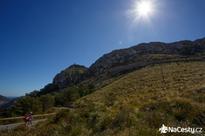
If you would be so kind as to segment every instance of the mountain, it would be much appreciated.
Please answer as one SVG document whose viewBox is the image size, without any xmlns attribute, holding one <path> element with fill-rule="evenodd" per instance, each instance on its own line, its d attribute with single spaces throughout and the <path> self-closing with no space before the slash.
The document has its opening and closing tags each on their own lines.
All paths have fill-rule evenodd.
<svg viewBox="0 0 205 136">
<path fill-rule="evenodd" d="M 85 76 L 88 70 L 89 69 L 84 66 L 75 64 L 68 67 L 68 68 L 62 71 L 54 77 L 53 82 L 53 84 L 58 86 L 60 88 L 65 88 L 67 86 L 77 84 L 82 81 L 87 77 Z"/>
<path fill-rule="evenodd" d="M 205 129 L 205 54 L 205 38 L 193 41 L 180 41 L 172 43 L 153 42 L 149 43 L 144 43 L 125 49 L 116 50 L 104 55 L 95 62 L 88 68 L 84 66 L 75 64 L 70 66 L 55 76 L 52 83 L 47 85 L 39 91 L 35 91 L 27 96 L 18 99 L 11 110 L 11 114 L 25 113 L 31 111 L 35 113 L 43 113 L 48 107 L 59 106 L 67 106 L 68 109 L 60 112 L 54 117 L 45 123 L 40 124 L 34 129 L 24 130 L 18 129 L 12 132 L 6 133 L 2 133 L 3 136 L 15 135 L 19 136 L 28 134 L 38 136 L 48 135 L 53 136 L 78 135 L 101 136 L 124 136 L 128 135 L 151 136 L 160 136 L 159 129 L 163 124 L 172 127 L 202 127 Z"/>
<path fill-rule="evenodd" d="M 88 68 L 84 66 L 75 64 L 70 66 L 55 76 L 52 83 L 45 87 L 54 88 L 49 90 L 61 90 L 64 88 L 81 83 L 92 84 L 103 84 L 103 82 L 112 78 L 141 68 L 150 65 L 162 63 L 166 63 L 182 61 L 190 61 L 205 60 L 205 38 L 200 39 L 193 41 L 188 41 L 188 40 L 169 43 L 156 42 L 144 43 L 129 48 L 116 50 L 104 55 L 98 59 Z M 47 90 L 49 89 L 45 89 L 47 92 L 51 92 Z"/>
<path fill-rule="evenodd" d="M 136 69 L 152 64 L 170 62 L 191 59 L 201 59 L 201 55 L 199 58 L 197 55 L 205 51 L 205 39 L 199 39 L 201 40 L 191 41 L 182 41 L 171 43 L 165 43 L 157 42 L 145 43 L 125 49 L 115 50 L 110 53 L 104 55 L 100 58 L 90 67 L 90 71 L 96 75 L 97 76 L 104 74 L 109 75 L 114 75 L 128 71 L 133 71 L 131 70 Z"/>
<path fill-rule="evenodd" d="M 9 99 L 1 95 L 0 96 L 0 107 L 5 104 L 9 102 Z"/>
<path fill-rule="evenodd" d="M 66 125 L 62 129 L 68 126 L 72 126 L 72 130 L 66 132 L 72 134 L 77 127 L 81 127 L 79 134 L 92 135 L 122 136 L 127 134 L 132 135 L 150 136 L 157 135 L 161 135 L 158 130 L 162 124 L 169 126 L 176 126 L 187 127 L 191 126 L 200 127 L 205 127 L 205 78 L 205 61 L 191 61 L 189 62 L 174 62 L 163 64 L 157 64 L 139 69 L 127 74 L 110 84 L 76 101 L 76 108 L 73 113 L 71 110 L 67 117 L 63 116 L 60 120 L 64 119 L 65 122 L 74 116 L 76 118 Z M 74 124 L 79 120 L 82 120 L 81 125 Z"/>
<path fill-rule="evenodd" d="M 53 136 L 78 135 L 101 136 L 124 136 L 128 135 L 132 136 L 161 136 L 160 132 L 158 131 L 162 124 L 172 127 L 200 127 L 204 128 L 205 124 L 205 61 L 191 61 L 187 62 L 174 62 L 161 64 L 157 64 L 141 68 L 125 75 L 106 86 L 101 88 L 90 94 L 75 101 L 75 107 L 58 113 L 51 121 L 41 124 L 34 129 L 25 130 L 19 129 L 4 135 L 2 132 L 3 136 L 15 135 L 19 136 L 28 134 L 32 136 L 42 136 L 46 135 Z"/>
</svg>

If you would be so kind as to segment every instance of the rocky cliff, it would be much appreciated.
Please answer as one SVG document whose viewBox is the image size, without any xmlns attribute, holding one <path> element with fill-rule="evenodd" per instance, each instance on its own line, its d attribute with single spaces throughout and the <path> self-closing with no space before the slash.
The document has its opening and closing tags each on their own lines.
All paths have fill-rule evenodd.
<svg viewBox="0 0 205 136">
<path fill-rule="evenodd" d="M 62 71 L 54 77 L 53 84 L 58 86 L 60 88 L 64 88 L 70 85 L 74 85 L 77 84 L 82 81 L 86 78 L 86 74 L 88 70 L 89 69 L 84 66 L 80 65 L 73 64 L 75 65 L 72 65 L 66 69 Z"/>
<path fill-rule="evenodd" d="M 102 74 L 110 75 L 114 75 L 122 73 L 148 65 L 153 64 L 167 62 L 173 61 L 177 61 L 189 59 L 200 59 L 203 52 L 205 52 L 205 39 L 199 39 L 201 40 L 191 41 L 181 41 L 173 43 L 165 43 L 157 42 L 145 43 L 125 49 L 115 50 L 110 53 L 104 55 L 100 58 L 92 65 L 91 66 L 89 70 L 96 76 L 98 76 Z"/>
</svg>

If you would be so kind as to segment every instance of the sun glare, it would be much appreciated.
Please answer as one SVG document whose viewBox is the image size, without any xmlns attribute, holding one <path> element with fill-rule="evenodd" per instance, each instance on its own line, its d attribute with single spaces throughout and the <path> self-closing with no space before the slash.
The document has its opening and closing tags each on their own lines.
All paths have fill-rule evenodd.
<svg viewBox="0 0 205 136">
<path fill-rule="evenodd" d="M 141 1 L 136 4 L 136 10 L 137 14 L 141 17 L 149 17 L 153 12 L 153 3 L 149 0 L 150 1 L 146 0 L 145 1 Z"/>
<path fill-rule="evenodd" d="M 151 17 L 155 14 L 156 6 L 156 0 L 135 0 L 135 2 L 134 2 L 132 7 L 129 11 L 128 14 L 129 12 L 129 16 L 131 16 L 134 20 L 135 21 L 143 21 L 141 20 L 145 21 L 143 20 L 149 21 Z"/>
</svg>

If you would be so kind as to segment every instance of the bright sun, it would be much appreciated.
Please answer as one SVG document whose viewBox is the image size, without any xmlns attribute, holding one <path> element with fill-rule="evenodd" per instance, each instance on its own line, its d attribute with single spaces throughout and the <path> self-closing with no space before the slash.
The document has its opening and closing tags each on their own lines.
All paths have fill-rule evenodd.
<svg viewBox="0 0 205 136">
<path fill-rule="evenodd" d="M 155 12 L 156 5 L 155 0 L 135 0 L 135 4 L 134 2 L 133 7 L 130 11 L 130 15 L 134 17 L 135 20 L 148 20 L 152 17 Z"/>
<path fill-rule="evenodd" d="M 146 0 L 145 1 L 141 1 L 136 4 L 136 8 L 137 14 L 141 17 L 149 17 L 153 12 L 153 3 L 149 0 L 150 1 Z"/>
</svg>

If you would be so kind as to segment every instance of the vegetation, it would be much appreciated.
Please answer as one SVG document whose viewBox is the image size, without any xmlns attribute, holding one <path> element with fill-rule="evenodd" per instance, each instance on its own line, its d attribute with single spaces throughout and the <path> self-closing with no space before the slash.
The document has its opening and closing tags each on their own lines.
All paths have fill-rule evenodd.
<svg viewBox="0 0 205 136">
<path fill-rule="evenodd" d="M 46 92 L 42 91 L 40 92 L 36 91 L 32 92 L 32 93 L 18 99 L 12 107 L 10 107 L 4 115 L 4 117 L 8 117 L 21 116 L 27 113 L 32 112 L 35 114 L 37 114 L 49 112 L 52 107 L 63 107 L 61 106 L 71 107 L 73 102 L 77 99 L 78 99 L 93 92 L 94 91 L 94 87 L 91 85 L 84 86 L 82 85 L 78 85 L 80 86 L 75 86 L 66 88 L 64 89 L 60 92 L 55 92 L 43 94 Z M 46 90 L 44 89 L 49 87 L 46 87 L 42 90 Z"/>
<path fill-rule="evenodd" d="M 196 127 L 205 127 L 205 100 L 204 102 L 205 94 L 205 62 L 201 61 L 197 62 L 180 62 L 174 63 L 153 65 L 140 69 L 126 75 L 104 87 L 94 92 L 91 88 L 86 91 L 78 86 L 66 89 L 61 93 L 53 95 L 39 97 L 40 104 L 41 103 L 45 102 L 42 100 L 50 98 L 53 103 L 53 96 L 55 100 L 55 105 L 63 105 L 61 104 L 70 105 L 72 102 L 73 107 L 68 110 L 63 111 L 59 113 L 52 119 L 32 129 L 28 130 L 21 128 L 14 131 L 1 133 L 2 136 L 64 136 L 113 136 L 147 136 L 162 135 L 157 131 L 162 124 L 169 126 Z M 33 103 L 33 107 L 35 110 L 35 105 L 39 105 L 39 102 L 32 102 L 32 98 L 28 96 L 26 99 L 31 103 Z M 20 103 L 23 105 L 26 103 L 22 102 Z"/>
</svg>

